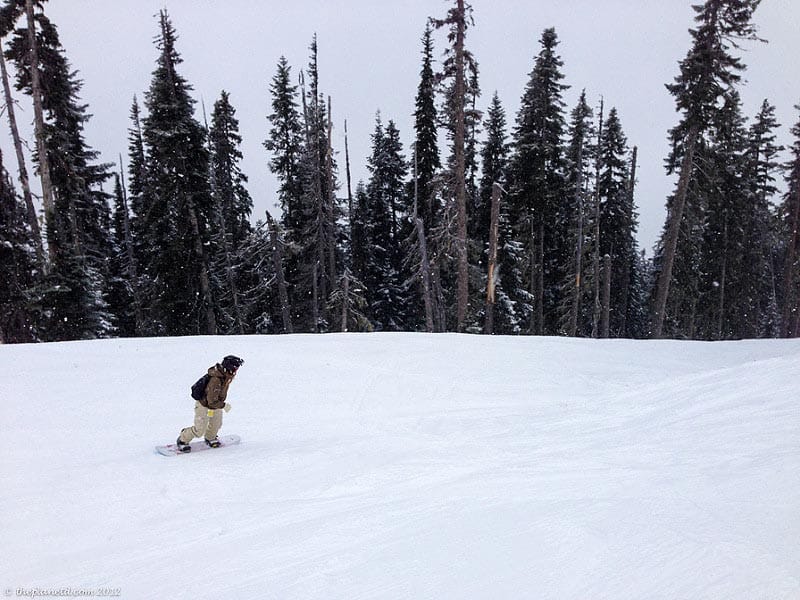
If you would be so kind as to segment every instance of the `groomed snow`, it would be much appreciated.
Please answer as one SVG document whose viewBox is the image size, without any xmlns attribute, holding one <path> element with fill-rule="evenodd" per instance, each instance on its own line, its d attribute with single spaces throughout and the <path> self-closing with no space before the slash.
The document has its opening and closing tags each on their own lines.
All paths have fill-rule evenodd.
<svg viewBox="0 0 800 600">
<path fill-rule="evenodd" d="M 0 587 L 14 595 L 35 588 L 110 589 L 126 600 L 534 598 L 538 600 L 795 600 L 800 597 L 800 410 L 798 399 L 800 340 L 706 343 L 406 334 L 338 335 L 148 339 L 0 346 L 3 409 L 0 430 Z M 247 360 L 231 389 L 223 432 L 241 434 L 242 445 L 194 455 L 166 457 L 154 454 L 153 445 L 172 442 L 193 417 L 189 388 L 207 367 L 231 352 Z"/>
</svg>

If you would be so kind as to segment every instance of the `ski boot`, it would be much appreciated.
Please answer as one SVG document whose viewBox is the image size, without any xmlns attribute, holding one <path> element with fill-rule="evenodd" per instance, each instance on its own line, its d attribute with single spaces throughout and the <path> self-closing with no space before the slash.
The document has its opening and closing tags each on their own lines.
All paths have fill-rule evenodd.
<svg viewBox="0 0 800 600">
<path fill-rule="evenodd" d="M 178 451 L 182 453 L 187 453 L 191 451 L 191 447 L 189 444 L 182 442 L 180 436 L 177 439 L 176 444 Z"/>
</svg>

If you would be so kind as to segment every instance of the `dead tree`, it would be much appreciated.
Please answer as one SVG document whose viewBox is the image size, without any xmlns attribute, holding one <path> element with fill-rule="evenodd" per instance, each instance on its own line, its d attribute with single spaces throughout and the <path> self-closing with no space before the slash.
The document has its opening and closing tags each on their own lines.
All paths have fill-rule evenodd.
<svg viewBox="0 0 800 600">
<path fill-rule="evenodd" d="M 669 211 L 667 231 L 665 237 L 663 261 L 657 284 L 655 304 L 653 316 L 653 337 L 659 339 L 662 335 L 667 299 L 671 281 L 674 261 L 677 249 L 681 223 L 686 203 L 694 158 L 695 148 L 700 135 L 700 126 L 692 125 L 687 137 L 683 158 L 681 162 L 681 169 L 676 193 Z"/>
<path fill-rule="evenodd" d="M 0 43 L 0 69 L 2 76 L 6 107 L 8 114 L 9 124 L 19 169 L 19 178 L 22 188 L 26 211 L 26 217 L 34 238 L 34 246 L 38 262 L 44 273 L 48 271 L 48 265 L 44 250 L 43 241 L 30 188 L 29 179 L 14 109 L 14 102 L 11 92 L 2 46 Z"/>
<path fill-rule="evenodd" d="M 26 0 L 25 3 L 28 31 L 30 76 L 34 110 L 34 123 L 39 170 L 41 180 L 42 194 L 46 225 L 55 225 L 55 205 L 47 149 L 45 143 L 45 131 L 41 85 L 39 67 L 38 44 L 36 38 L 36 32 L 33 0 Z M 48 248 L 51 261 L 54 259 L 55 243 L 49 243 Z"/>
<path fill-rule="evenodd" d="M 498 244 L 498 235 L 501 187 L 497 182 L 494 182 L 492 188 L 490 216 L 489 248 L 487 281 L 487 289 L 484 330 L 484 334 L 492 334 L 494 329 L 495 292 L 496 280 L 496 268 Z"/>
</svg>

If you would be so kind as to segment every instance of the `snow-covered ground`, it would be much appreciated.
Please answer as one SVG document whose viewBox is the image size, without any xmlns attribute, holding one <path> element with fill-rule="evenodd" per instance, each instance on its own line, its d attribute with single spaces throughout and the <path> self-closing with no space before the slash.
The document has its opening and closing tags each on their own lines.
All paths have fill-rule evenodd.
<svg viewBox="0 0 800 600">
<path fill-rule="evenodd" d="M 0 347 L 0 587 L 13 597 L 34 590 L 106 588 L 127 600 L 238 599 L 602 599 L 795 600 L 800 597 L 800 340 L 704 343 L 404 334 L 338 335 L 117 340 Z M 206 368 L 231 352 L 247 360 L 231 390 L 223 431 L 242 435 L 241 446 L 177 457 L 155 455 L 153 445 L 172 442 L 193 417 L 189 387 Z"/>
</svg>

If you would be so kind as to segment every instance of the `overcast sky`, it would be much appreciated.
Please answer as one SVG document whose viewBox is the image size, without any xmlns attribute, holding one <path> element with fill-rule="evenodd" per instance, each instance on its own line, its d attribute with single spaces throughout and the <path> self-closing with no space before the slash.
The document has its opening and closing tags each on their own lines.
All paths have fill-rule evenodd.
<svg viewBox="0 0 800 600">
<path fill-rule="evenodd" d="M 243 140 L 244 166 L 258 219 L 269 209 L 276 215 L 276 182 L 266 167 L 269 156 L 261 144 L 267 135 L 270 97 L 268 87 L 280 56 L 285 54 L 295 75 L 308 63 L 308 46 L 315 31 L 318 35 L 321 90 L 332 97 L 336 148 L 339 152 L 340 179 L 344 193 L 344 119 L 348 120 L 349 142 L 354 183 L 369 176 L 365 167 L 376 110 L 398 124 L 407 155 L 413 136 L 413 112 L 420 67 L 421 38 L 428 16 L 443 17 L 452 2 L 444 0 L 93 0 L 49 0 L 45 10 L 58 27 L 69 60 L 84 81 L 82 96 L 93 116 L 86 130 L 87 141 L 109 161 L 126 160 L 128 117 L 134 93 L 142 100 L 155 66 L 158 10 L 167 7 L 179 36 L 178 49 L 184 61 L 178 71 L 193 85 L 195 98 L 204 100 L 209 113 L 222 88 L 228 91 L 236 109 Z M 674 78 L 690 44 L 688 29 L 692 24 L 691 0 L 472 0 L 475 22 L 466 39 L 480 66 L 481 108 L 485 109 L 496 89 L 505 107 L 511 128 L 538 49 L 542 30 L 555 26 L 565 73 L 567 111 L 572 109 L 583 87 L 593 107 L 603 95 L 607 109 L 616 106 L 631 146 L 639 146 L 637 201 L 640 214 L 639 242 L 649 254 L 665 220 L 664 203 L 674 184 L 664 173 L 663 160 L 668 151 L 666 133 L 678 120 L 673 101 L 663 86 Z M 754 115 L 765 97 L 776 106 L 782 143 L 790 143 L 789 128 L 800 118 L 793 106 L 800 101 L 800 0 L 764 0 L 755 17 L 760 34 L 771 43 L 746 45 L 747 83 L 742 92 L 747 116 Z M 18 120 L 29 124 L 33 113 L 23 97 Z M 444 47 L 444 34 L 440 31 L 435 40 L 437 59 Z M 1 144 L 7 156 L 13 156 L 4 126 Z"/>
</svg>

